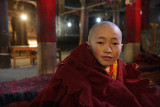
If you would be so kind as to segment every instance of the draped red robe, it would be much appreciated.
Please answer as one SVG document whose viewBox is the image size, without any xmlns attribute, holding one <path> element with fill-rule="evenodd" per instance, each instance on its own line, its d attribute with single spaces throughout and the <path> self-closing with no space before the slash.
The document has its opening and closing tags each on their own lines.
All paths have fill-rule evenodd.
<svg viewBox="0 0 160 107">
<path fill-rule="evenodd" d="M 103 70 L 89 49 L 86 42 L 74 49 L 68 57 L 59 64 L 58 63 L 58 68 L 54 76 L 51 80 L 47 87 L 44 88 L 31 103 L 30 107 L 83 107 L 81 106 L 90 107 L 160 107 L 160 96 L 156 93 L 156 89 L 148 86 L 149 80 L 145 79 L 145 80 L 140 79 L 141 72 L 136 69 L 136 64 L 130 64 L 126 65 L 125 63 L 118 59 L 117 80 L 113 79 L 108 73 Z"/>
</svg>

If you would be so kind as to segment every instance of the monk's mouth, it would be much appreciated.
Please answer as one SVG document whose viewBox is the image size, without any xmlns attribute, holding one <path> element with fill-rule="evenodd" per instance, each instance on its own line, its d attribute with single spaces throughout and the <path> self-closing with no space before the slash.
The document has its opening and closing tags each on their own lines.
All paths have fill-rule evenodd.
<svg viewBox="0 0 160 107">
<path fill-rule="evenodd" d="M 106 61 L 112 60 L 113 57 L 109 56 L 102 56 L 101 58 Z"/>
</svg>

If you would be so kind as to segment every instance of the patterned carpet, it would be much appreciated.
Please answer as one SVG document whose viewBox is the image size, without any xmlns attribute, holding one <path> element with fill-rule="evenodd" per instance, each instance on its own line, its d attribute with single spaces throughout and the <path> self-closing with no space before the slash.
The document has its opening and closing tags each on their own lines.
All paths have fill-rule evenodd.
<svg viewBox="0 0 160 107">
<path fill-rule="evenodd" d="M 44 74 L 46 75 L 37 76 L 29 78 L 18 80 L 4 82 L 0 82 L 0 107 L 7 104 L 14 102 L 23 101 L 25 100 L 30 101 L 46 86 L 53 75 L 54 74 Z"/>
</svg>

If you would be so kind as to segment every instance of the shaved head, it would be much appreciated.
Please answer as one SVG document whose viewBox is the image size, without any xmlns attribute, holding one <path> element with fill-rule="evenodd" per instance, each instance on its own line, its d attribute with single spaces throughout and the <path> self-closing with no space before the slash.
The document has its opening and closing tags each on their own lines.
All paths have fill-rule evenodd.
<svg viewBox="0 0 160 107">
<path fill-rule="evenodd" d="M 90 29 L 88 37 L 88 43 L 90 43 L 92 37 L 94 36 L 95 32 L 99 31 L 101 28 L 106 27 L 104 28 L 111 30 L 109 31 L 113 31 L 119 33 L 121 37 L 120 36 L 121 40 L 122 43 L 122 35 L 121 31 L 118 26 L 111 22 L 107 21 L 103 21 L 103 22 L 96 24 Z"/>
<path fill-rule="evenodd" d="M 103 22 L 97 24 L 92 27 L 89 32 L 88 41 L 89 49 L 90 49 L 92 53 L 100 64 L 101 65 L 105 68 L 108 66 L 112 65 L 119 57 L 123 45 L 122 42 L 122 34 L 120 30 L 116 25 L 111 22 L 107 21 L 103 21 Z"/>
</svg>

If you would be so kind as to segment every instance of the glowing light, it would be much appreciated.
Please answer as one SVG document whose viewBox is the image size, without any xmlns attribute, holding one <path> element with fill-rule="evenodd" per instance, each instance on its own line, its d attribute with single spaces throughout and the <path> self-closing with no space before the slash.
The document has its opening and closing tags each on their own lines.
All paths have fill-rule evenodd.
<svg viewBox="0 0 160 107">
<path fill-rule="evenodd" d="M 21 17 L 21 19 L 25 21 L 25 20 L 29 19 L 28 18 L 26 14 L 22 14 Z"/>
<path fill-rule="evenodd" d="M 28 40 L 29 47 L 37 47 L 38 45 L 37 46 L 37 41 L 35 40 Z"/>
<path fill-rule="evenodd" d="M 81 23 L 79 23 L 79 27 L 81 27 Z"/>
<path fill-rule="evenodd" d="M 97 19 L 96 17 L 96 22 L 99 23 L 103 20 L 99 17 Z"/>
<path fill-rule="evenodd" d="M 142 9 L 140 12 L 141 16 L 142 14 Z"/>
<path fill-rule="evenodd" d="M 72 26 L 72 23 L 70 22 L 68 22 L 67 26 L 70 27 Z"/>
</svg>

